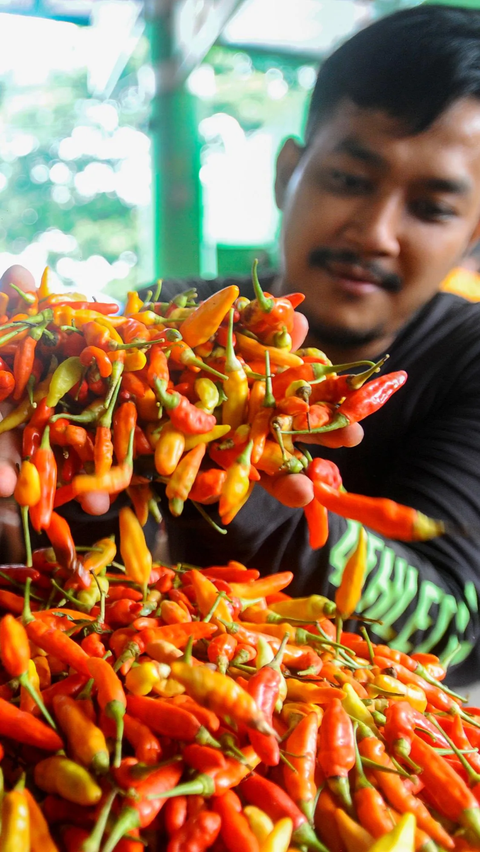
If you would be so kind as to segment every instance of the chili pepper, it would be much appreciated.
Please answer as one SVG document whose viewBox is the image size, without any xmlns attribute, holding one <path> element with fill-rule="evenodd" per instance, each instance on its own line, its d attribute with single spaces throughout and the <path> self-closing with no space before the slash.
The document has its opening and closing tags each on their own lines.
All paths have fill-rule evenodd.
<svg viewBox="0 0 480 852">
<path fill-rule="evenodd" d="M 393 816 L 381 794 L 366 778 L 358 749 L 355 743 L 356 759 L 355 788 L 354 801 L 358 819 L 361 825 L 375 838 L 379 837 L 391 831 L 394 825 Z"/>
<path fill-rule="evenodd" d="M 59 658 L 63 662 L 75 669 L 88 678 L 90 676 L 89 672 L 88 663 L 89 658 L 77 643 L 59 629 L 51 627 L 39 620 L 30 620 L 26 625 L 27 635 L 32 642 L 47 653 Z"/>
<path fill-rule="evenodd" d="M 226 478 L 226 471 L 216 468 L 210 468 L 205 470 L 200 469 L 190 492 L 190 499 L 195 502 L 205 505 L 209 505 L 218 501 L 222 492 Z"/>
<path fill-rule="evenodd" d="M 393 668 L 397 679 L 406 685 L 415 685 L 421 688 L 426 696 L 428 702 L 437 709 L 445 712 L 456 711 L 458 704 L 456 700 L 445 692 L 441 687 L 430 683 L 415 672 L 409 670 L 399 662 L 394 662 L 393 664 L 375 653 L 374 657 L 374 661 L 381 669 L 388 668 Z"/>
<path fill-rule="evenodd" d="M 335 808 L 334 815 L 341 840 L 344 845 L 347 852 L 368 852 L 374 843 L 372 835 L 350 817 L 346 812 L 339 808 Z"/>
<path fill-rule="evenodd" d="M 188 766 L 200 772 L 223 770 L 227 768 L 227 761 L 223 753 L 217 748 L 213 748 L 209 746 L 194 743 L 185 746 L 182 753 L 182 756 Z"/>
<path fill-rule="evenodd" d="M 179 516 L 182 512 L 186 500 L 194 483 L 197 474 L 206 451 L 206 447 L 203 442 L 195 447 L 183 456 L 171 476 L 166 488 L 166 495 L 169 500 L 169 508 L 171 513 L 175 516 Z M 227 475 L 226 483 L 228 483 L 228 473 Z"/>
<path fill-rule="evenodd" d="M 55 695 L 67 695 L 76 696 L 83 688 L 87 681 L 86 677 L 77 673 L 74 673 L 42 690 L 42 698 L 47 708 L 51 708 L 53 706 L 52 702 Z"/>
<path fill-rule="evenodd" d="M 213 804 L 215 811 L 221 819 L 221 826 L 220 831 L 222 839 L 226 847 L 229 852 L 241 852 L 242 849 L 246 852 L 259 852 L 260 847 L 257 839 L 253 833 L 250 827 L 247 819 L 242 812 L 242 806 L 238 797 L 231 789 L 222 795 L 216 798 Z"/>
<path fill-rule="evenodd" d="M 195 716 L 201 724 L 211 732 L 214 733 L 219 729 L 220 725 L 219 719 L 214 712 L 196 702 L 195 700 L 185 693 L 175 695 L 171 700 L 172 704 L 187 710 Z"/>
<path fill-rule="evenodd" d="M 58 735 L 52 728 L 30 714 L 19 709 L 0 697 L 0 735 L 49 751 L 57 751 L 63 747 L 62 741 Z"/>
<path fill-rule="evenodd" d="M 318 729 L 318 715 L 313 711 L 301 718 L 286 741 L 286 749 L 289 754 L 290 767 L 286 763 L 283 767 L 283 777 L 287 791 L 295 802 L 306 815 L 311 823 L 314 815 L 316 791 L 315 775 Z M 321 754 L 321 743 L 319 759 Z"/>
<path fill-rule="evenodd" d="M 128 507 L 122 507 L 119 514 L 120 532 L 120 549 L 128 578 L 142 585 L 144 594 L 146 600 L 147 586 L 152 567 L 152 556 L 147 546 L 144 533 L 140 524 L 133 511 Z"/>
<path fill-rule="evenodd" d="M 340 836 L 336 819 L 336 812 L 339 810 L 333 796 L 327 787 L 323 787 L 319 795 L 315 811 L 314 824 L 317 831 L 321 839 L 327 846 L 330 852 L 345 852 L 345 847 Z"/>
<path fill-rule="evenodd" d="M 106 653 L 106 649 L 98 633 L 89 633 L 81 642 L 82 650 L 91 657 L 96 657 L 103 658 Z"/>
<path fill-rule="evenodd" d="M 311 849 L 315 849 L 319 852 L 325 852 L 325 848 L 307 821 L 306 817 L 283 789 L 269 780 L 253 772 L 249 777 L 242 781 L 240 788 L 241 792 L 248 802 L 254 803 L 264 811 L 275 822 L 285 817 L 289 817 L 293 823 L 293 829 L 292 839 L 295 844 L 304 845 Z"/>
<path fill-rule="evenodd" d="M 24 790 L 16 787 L 15 789 L 4 795 L 1 808 L 1 821 L 0 848 L 1 852 L 30 852 L 30 819 L 28 805 Z"/>
<path fill-rule="evenodd" d="M 127 713 L 124 715 L 124 733 L 126 738 L 134 748 L 136 757 L 139 762 L 149 765 L 158 763 L 161 756 L 162 750 L 160 742 L 147 725 Z"/>
<path fill-rule="evenodd" d="M 34 766 L 34 781 L 40 789 L 48 793 L 58 794 L 69 801 L 83 806 L 94 805 L 100 800 L 102 793 L 101 789 L 84 767 L 63 756 L 57 755 L 43 759 Z"/>
<path fill-rule="evenodd" d="M 66 738 L 69 750 L 74 760 L 80 763 L 88 769 L 99 774 L 108 771 L 109 765 L 109 756 L 105 739 L 102 732 L 85 714 L 80 708 L 78 702 L 68 695 L 58 695 L 53 698 L 53 706 L 57 720 Z"/>
<path fill-rule="evenodd" d="M 115 752 L 113 766 L 119 766 L 121 758 L 121 751 L 124 723 L 123 719 L 126 711 L 126 697 L 120 680 L 110 664 L 105 660 L 97 658 L 91 658 L 88 663 L 89 673 L 94 680 L 97 688 L 97 697 L 100 706 L 107 716 L 115 721 L 116 731 Z"/>
<path fill-rule="evenodd" d="M 371 848 L 369 852 L 413 852 L 415 836 L 415 820 L 412 814 L 404 814 L 395 827 L 386 834 L 378 839 Z"/>
<path fill-rule="evenodd" d="M 214 623 L 216 618 L 222 618 L 230 621 L 231 615 L 229 608 L 225 600 L 219 597 L 219 592 L 213 582 L 200 571 L 192 570 L 189 575 L 195 594 L 195 598 L 199 611 L 203 617 L 207 616 L 215 604 Z"/>
<path fill-rule="evenodd" d="M 452 849 L 454 845 L 453 841 L 440 823 L 434 819 L 423 802 L 409 791 L 400 777 L 390 772 L 374 771 L 374 776 L 378 785 L 392 806 L 402 813 L 410 812 L 414 815 L 419 826 L 425 831 L 441 846 L 446 849 Z M 360 754 L 381 765 L 393 770 L 395 769 L 394 764 L 385 752 L 384 744 L 374 736 L 368 736 L 360 741 L 359 746 Z"/>
<path fill-rule="evenodd" d="M 299 356 L 284 349 L 280 349 L 274 346 L 264 345 L 250 337 L 237 331 L 236 336 L 238 349 L 247 362 L 258 361 L 265 364 L 265 352 L 268 351 L 272 365 L 288 367 L 298 367 L 302 366 L 303 362 Z"/>
<path fill-rule="evenodd" d="M 199 813 L 190 819 L 185 824 L 172 834 L 171 838 L 166 848 L 166 852 L 204 852 L 213 845 L 219 834 L 222 821 L 220 816 L 212 811 L 204 810 Z"/>
<path fill-rule="evenodd" d="M 30 507 L 30 518 L 34 529 L 38 532 L 49 527 L 52 515 L 55 493 L 57 473 L 55 458 L 49 442 L 49 428 L 47 425 L 44 430 L 40 445 L 36 450 L 32 460 L 39 474 L 41 491 L 40 500 L 35 505 Z"/>
<path fill-rule="evenodd" d="M 137 411 L 134 402 L 125 402 L 116 409 L 113 419 L 113 442 L 117 463 L 122 463 L 125 459 L 127 455 L 130 438 L 130 433 L 135 429 L 137 418 Z"/>
<path fill-rule="evenodd" d="M 293 824 L 291 819 L 287 817 L 280 820 L 275 824 L 274 828 L 269 836 L 264 842 L 261 847 L 261 852 L 288 852 L 293 828 Z"/>
<path fill-rule="evenodd" d="M 102 852 L 113 852 L 119 840 L 133 828 L 144 828 L 151 824 L 167 800 L 161 797 L 162 792 L 166 792 L 174 788 L 182 774 L 183 766 L 182 762 L 172 762 L 153 771 L 141 781 L 133 784 L 136 794 L 136 798 L 130 797 L 126 798 L 125 804 L 119 814 L 106 843 L 103 847 Z"/>
<path fill-rule="evenodd" d="M 257 706 L 263 713 L 269 725 L 273 727 L 273 712 L 279 696 L 282 677 L 279 671 L 267 665 L 259 669 L 248 681 L 247 690 L 254 700 Z M 266 735 L 250 728 L 249 733 L 250 742 L 261 759 L 268 766 L 274 766 L 278 765 L 280 758 L 279 743 L 273 735 Z"/>
<path fill-rule="evenodd" d="M 405 541 L 426 540 L 441 534 L 445 531 L 445 524 L 441 521 L 437 521 L 426 516 L 418 510 L 404 506 L 388 499 L 364 496 L 340 491 L 320 482 L 315 482 L 314 487 L 315 496 L 328 510 L 340 515 L 362 523 L 387 537 Z"/>
<path fill-rule="evenodd" d="M 29 814 L 30 832 L 30 852 L 58 852 L 58 848 L 52 839 L 46 819 L 41 809 L 28 788 L 25 788 L 23 792 L 26 800 Z M 15 847 L 15 852 L 19 852 L 18 847 Z"/>
<path fill-rule="evenodd" d="M 377 675 L 371 683 L 368 689 L 369 695 L 375 696 L 379 695 L 388 697 L 392 701 L 401 700 L 405 700 L 420 712 L 424 712 L 427 706 L 427 699 L 423 690 L 417 684 L 405 685 L 396 678 L 386 675 Z"/>
<path fill-rule="evenodd" d="M 219 672 L 214 672 L 202 666 L 194 667 L 179 661 L 174 661 L 171 666 L 172 676 L 184 686 L 189 695 L 198 701 L 206 704 L 208 708 L 222 718 L 232 718 L 238 723 L 243 723 L 258 730 L 262 733 L 273 734 L 272 729 L 250 695 L 233 681 Z"/>
<path fill-rule="evenodd" d="M 352 553 L 349 557 L 344 568 L 340 585 L 336 591 L 335 596 L 335 602 L 339 616 L 343 619 L 349 618 L 354 611 L 361 597 L 364 581 L 366 569 L 367 549 L 367 535 L 364 527 L 360 525 L 357 543 Z"/>
<path fill-rule="evenodd" d="M 187 434 L 199 434 L 208 432 L 217 424 L 214 415 L 201 410 L 189 401 L 187 397 L 175 392 L 167 392 L 167 383 L 163 380 L 156 381 L 156 389 L 158 397 L 169 417 L 174 427 Z"/>
<path fill-rule="evenodd" d="M 59 364 L 52 376 L 46 400 L 46 405 L 54 409 L 58 403 L 63 397 L 75 384 L 81 380 L 83 372 L 83 365 L 78 357 L 72 356 Z"/>
<path fill-rule="evenodd" d="M 250 484 L 249 479 L 251 456 L 253 444 L 251 440 L 242 452 L 228 469 L 226 479 L 220 496 L 219 505 L 219 514 L 225 524 L 225 519 L 241 502 L 248 492 Z"/>
<path fill-rule="evenodd" d="M 202 570 L 202 574 L 213 580 L 222 579 L 229 583 L 234 582 L 250 581 L 257 580 L 261 573 L 255 569 L 248 569 L 240 563 L 231 559 L 227 565 L 219 566 L 211 566 Z M 188 573 L 183 576 L 183 582 L 189 576 Z"/>
<path fill-rule="evenodd" d="M 79 496 L 94 491 L 103 491 L 109 494 L 117 493 L 126 489 L 129 485 L 132 477 L 133 469 L 133 442 L 134 434 L 132 431 L 131 435 L 129 449 L 127 456 L 123 462 L 116 466 L 111 467 L 106 474 L 98 476 L 94 475 L 82 474 L 75 476 L 69 490 L 69 495 L 75 496 Z M 68 499 L 73 498 L 69 496 Z"/>
<path fill-rule="evenodd" d="M 112 562 L 116 554 L 116 546 L 113 538 L 103 538 L 95 543 L 91 552 L 87 553 L 84 560 L 84 569 L 92 573 L 98 574 L 107 566 Z"/>
<path fill-rule="evenodd" d="M 159 439 L 156 445 L 154 459 L 156 471 L 162 476 L 170 476 L 174 471 L 182 456 L 185 446 L 185 434 L 168 421 L 162 428 Z"/>
<path fill-rule="evenodd" d="M 328 520 L 328 511 L 315 497 L 311 502 L 304 506 L 304 512 L 308 527 L 309 535 L 309 544 L 312 549 L 318 549 L 324 546 L 328 538 L 329 531 Z"/>
<path fill-rule="evenodd" d="M 428 653 L 421 653 L 417 652 L 410 655 L 411 659 L 417 663 L 416 672 L 419 668 L 418 674 L 422 674 L 422 670 L 423 670 L 437 681 L 442 681 L 446 675 L 446 670 L 436 655 Z"/>
<path fill-rule="evenodd" d="M 260 843 L 263 843 L 271 832 L 273 831 L 274 825 L 269 816 L 259 808 L 252 805 L 247 805 L 243 810 L 244 815 L 247 817 L 250 827 Z"/>
<path fill-rule="evenodd" d="M 222 321 L 228 313 L 239 294 L 238 286 L 231 285 L 215 293 L 203 302 L 182 322 L 181 331 L 183 338 L 189 346 L 193 348 L 205 342 L 216 333 Z"/>
<path fill-rule="evenodd" d="M 129 713 L 149 727 L 154 732 L 177 740 L 208 742 L 209 736 L 207 731 L 193 714 L 177 704 L 174 714 L 172 710 L 172 706 L 166 699 L 156 699 L 138 695 L 127 695 L 127 706 Z"/>
<path fill-rule="evenodd" d="M 195 641 L 202 639 L 209 639 L 213 634 L 217 632 L 217 628 L 214 624 L 202 622 L 193 622 L 162 626 L 154 628 L 142 630 L 136 637 L 137 641 L 145 644 L 160 639 L 171 643 L 178 648 L 184 648 L 191 636 Z"/>
<path fill-rule="evenodd" d="M 52 512 L 48 526 L 45 527 L 45 531 L 52 545 L 57 560 L 60 565 L 71 572 L 75 571 L 78 580 L 87 587 L 90 585 L 90 578 L 77 558 L 75 546 L 69 525 L 66 520 L 55 512 Z"/>
<path fill-rule="evenodd" d="M 335 612 L 335 604 L 326 597 L 319 595 L 312 595 L 308 597 L 289 599 L 274 602 L 269 604 L 269 609 L 274 613 L 286 619 L 292 618 L 297 620 L 312 621 L 316 621 L 320 619 L 324 616 L 332 616 Z"/>
<path fill-rule="evenodd" d="M 233 595 L 241 599 L 252 600 L 264 597 L 268 597 L 285 588 L 293 580 L 293 574 L 289 571 L 284 571 L 261 578 L 253 582 L 238 583 L 232 582 L 230 585 Z"/>
<path fill-rule="evenodd" d="M 320 730 L 318 761 L 325 775 L 328 784 L 333 793 L 339 796 L 347 811 L 352 810 L 352 802 L 348 780 L 348 773 L 355 764 L 355 739 L 352 723 L 339 698 L 333 698 L 326 706 Z"/>
<path fill-rule="evenodd" d="M 474 796 L 465 783 L 443 757 L 436 752 L 434 748 L 414 734 L 412 740 L 410 753 L 411 757 L 422 769 L 422 778 L 440 813 L 471 830 L 476 837 L 480 837 L 480 808 Z"/>
<path fill-rule="evenodd" d="M 159 667 L 161 664 L 151 660 L 145 660 L 135 667 L 130 669 L 126 676 L 125 685 L 129 692 L 135 695 L 146 695 L 150 693 L 153 687 L 160 679 Z"/>
<path fill-rule="evenodd" d="M 233 431 L 243 423 L 246 405 L 248 397 L 248 380 L 242 364 L 235 354 L 233 344 L 233 309 L 231 309 L 229 315 L 229 331 L 226 350 L 225 372 L 227 377 L 223 385 L 223 391 L 226 397 L 222 407 L 222 423 L 229 425 Z"/>
<path fill-rule="evenodd" d="M 14 391 L 15 387 L 15 379 L 11 371 L 7 370 L 0 370 L 0 402 L 10 397 Z"/>
</svg>

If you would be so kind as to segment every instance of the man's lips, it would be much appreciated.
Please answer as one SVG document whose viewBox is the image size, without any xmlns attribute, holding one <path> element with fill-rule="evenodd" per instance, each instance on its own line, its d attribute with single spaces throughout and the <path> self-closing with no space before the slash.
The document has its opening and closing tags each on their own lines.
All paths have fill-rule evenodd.
<svg viewBox="0 0 480 852">
<path fill-rule="evenodd" d="M 371 289 L 382 286 L 381 281 L 378 276 L 374 275 L 357 265 L 351 266 L 334 263 L 325 265 L 326 270 L 335 277 L 341 279 L 345 282 L 351 282 L 363 285 L 371 285 Z"/>
</svg>

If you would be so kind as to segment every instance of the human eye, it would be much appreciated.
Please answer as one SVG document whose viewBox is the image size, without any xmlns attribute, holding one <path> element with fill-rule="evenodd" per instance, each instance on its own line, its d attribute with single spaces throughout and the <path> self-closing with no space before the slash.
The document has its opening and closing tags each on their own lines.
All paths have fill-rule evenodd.
<svg viewBox="0 0 480 852">
<path fill-rule="evenodd" d="M 325 175 L 325 182 L 328 188 L 343 194 L 362 194 L 371 188 L 371 181 L 363 175 L 336 168 L 330 168 Z"/>
<path fill-rule="evenodd" d="M 436 201 L 431 199 L 417 199 L 411 203 L 411 210 L 416 217 L 426 222 L 439 223 L 448 221 L 455 217 L 456 211 L 452 206 L 445 202 Z"/>
</svg>

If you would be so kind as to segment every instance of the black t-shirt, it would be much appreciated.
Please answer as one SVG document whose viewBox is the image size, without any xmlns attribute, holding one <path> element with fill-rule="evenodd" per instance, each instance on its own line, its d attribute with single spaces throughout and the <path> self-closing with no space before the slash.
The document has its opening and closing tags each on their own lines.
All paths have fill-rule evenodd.
<svg viewBox="0 0 480 852">
<path fill-rule="evenodd" d="M 430 541 L 404 544 L 368 531 L 368 577 L 358 612 L 384 623 L 371 625 L 373 641 L 385 641 L 402 650 L 433 651 L 446 655 L 459 645 L 449 682 L 468 683 L 479 677 L 477 641 L 479 634 L 478 593 L 480 589 L 480 307 L 452 294 L 440 293 L 415 315 L 389 349 L 388 371 L 406 369 L 409 379 L 384 407 L 364 421 L 365 437 L 358 447 L 332 450 L 315 447 L 315 453 L 338 463 L 347 491 L 390 498 L 417 508 L 429 516 L 449 521 L 454 528 L 466 527 L 469 535 L 451 534 Z M 358 534 L 358 524 L 329 513 L 329 542 L 319 551 L 311 551 L 303 511 L 285 508 L 258 486 L 223 536 L 214 531 L 187 502 L 183 515 L 175 520 L 163 506 L 172 560 L 202 565 L 221 564 L 233 558 L 264 573 L 292 570 L 296 576 L 290 589 L 296 595 L 315 593 L 333 595 Z M 194 282 L 201 300 L 231 281 Z M 174 282 L 165 284 L 162 299 L 170 298 L 187 284 Z M 246 297 L 253 296 L 249 282 L 237 281 Z M 213 517 L 218 520 L 215 507 L 208 507 Z"/>
<path fill-rule="evenodd" d="M 448 655 L 459 646 L 448 682 L 469 683 L 479 678 L 477 639 L 479 635 L 478 594 L 480 590 L 480 307 L 452 294 L 440 293 L 421 309 L 400 333 L 389 351 L 388 370 L 405 369 L 409 376 L 407 384 L 394 395 L 384 407 L 364 421 L 365 437 L 359 447 L 331 450 L 309 446 L 310 451 L 338 463 L 347 490 L 362 494 L 387 497 L 414 507 L 432 517 L 449 521 L 454 528 L 467 527 L 469 535 L 451 534 L 427 542 L 399 543 L 368 530 L 368 576 L 358 612 L 383 623 L 371 625 L 372 638 L 409 652 L 415 649 Z M 223 536 L 213 530 L 188 501 L 181 518 L 172 518 L 162 494 L 162 505 L 172 560 L 204 566 L 237 560 L 266 574 L 289 569 L 296 575 L 289 591 L 296 595 L 318 593 L 333 596 L 346 561 L 358 538 L 358 525 L 329 512 L 329 537 L 324 549 L 311 551 L 303 511 L 286 508 L 258 486 Z M 115 529 L 118 501 L 107 516 L 96 518 L 83 514 L 76 503 L 63 507 L 77 541 L 93 541 Z M 250 281 L 232 280 L 164 282 L 161 299 L 167 300 L 186 287 L 196 286 L 200 300 L 229 283 L 237 283 L 248 298 L 254 297 Z M 216 506 L 204 507 L 218 521 Z M 272 279 L 263 279 L 264 288 L 268 289 Z"/>
</svg>

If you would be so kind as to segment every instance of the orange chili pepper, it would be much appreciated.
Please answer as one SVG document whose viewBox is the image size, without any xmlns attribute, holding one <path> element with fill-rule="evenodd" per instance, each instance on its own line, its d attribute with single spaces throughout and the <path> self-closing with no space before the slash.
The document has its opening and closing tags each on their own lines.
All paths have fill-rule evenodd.
<svg viewBox="0 0 480 852">
<path fill-rule="evenodd" d="M 116 767 L 120 765 L 125 712 L 127 703 L 122 683 L 110 664 L 105 660 L 97 658 L 91 658 L 88 663 L 88 668 L 97 688 L 97 696 L 100 707 L 106 714 L 110 718 L 115 722 L 116 730 L 115 752 L 113 766 Z"/>
</svg>

